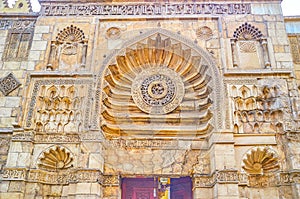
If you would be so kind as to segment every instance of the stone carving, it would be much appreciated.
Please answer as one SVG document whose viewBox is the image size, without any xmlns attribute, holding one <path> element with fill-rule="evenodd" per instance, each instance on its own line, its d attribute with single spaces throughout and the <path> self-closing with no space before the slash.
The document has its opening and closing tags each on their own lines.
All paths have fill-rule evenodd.
<svg viewBox="0 0 300 199">
<path fill-rule="evenodd" d="M 187 3 L 179 4 L 169 3 L 141 4 L 92 4 L 67 4 L 69 5 L 55 3 L 57 4 L 42 4 L 42 15 L 51 16 L 79 16 L 102 15 L 121 15 L 125 16 L 146 15 L 187 15 L 210 14 L 216 14 L 220 15 L 227 14 L 251 14 L 251 8 L 250 4 L 242 3 L 223 4 L 205 3 Z"/>
<path fill-rule="evenodd" d="M 116 39 L 120 38 L 121 32 L 120 28 L 116 27 L 110 27 L 106 32 L 106 37 L 110 39 Z"/>
<path fill-rule="evenodd" d="M 86 129 L 87 127 L 89 119 L 90 106 L 92 94 L 92 86 L 91 88 L 92 81 L 89 79 L 74 79 L 57 77 L 59 78 L 42 79 L 44 80 L 37 79 L 33 79 L 33 90 L 30 95 L 31 97 L 29 109 L 26 115 L 26 126 L 34 128 L 39 132 L 45 132 L 45 126 L 53 127 L 52 132 L 69 132 L 69 133 L 76 132 L 81 129 L 83 122 Z M 57 124 L 57 131 L 53 124 Z M 86 106 L 82 108 L 81 104 L 85 104 Z M 50 115 L 52 117 L 50 123 Z M 35 126 L 31 126 L 33 122 Z M 69 123 L 68 127 L 65 126 Z"/>
<path fill-rule="evenodd" d="M 100 176 L 101 176 L 101 172 L 97 170 L 93 170 L 89 169 L 90 170 L 68 170 L 65 172 L 51 172 L 39 170 L 31 170 L 28 172 L 27 179 L 30 182 L 37 182 L 45 184 L 51 184 L 60 185 L 72 183 L 78 183 L 83 182 L 81 183 L 97 182 Z"/>
<path fill-rule="evenodd" d="M 217 171 L 216 178 L 217 182 L 238 182 L 239 178 L 238 180 L 238 174 L 236 170 L 222 170 L 218 172 Z"/>
<path fill-rule="evenodd" d="M 116 63 L 109 65 L 105 72 L 102 93 L 103 107 L 101 115 L 101 127 L 106 136 L 110 138 L 115 138 L 121 136 L 143 135 L 196 136 L 206 135 L 212 129 L 209 121 L 212 115 L 209 109 L 213 101 L 208 97 L 212 90 L 210 86 L 211 77 L 207 72 L 208 67 L 200 56 L 193 56 L 191 50 L 168 37 L 160 34 L 155 34 L 148 38 L 143 40 L 127 49 L 124 55 L 117 56 Z M 138 124 L 144 124 L 144 128 L 140 129 Z"/>
<path fill-rule="evenodd" d="M 184 94 L 184 85 L 179 75 L 171 69 L 161 67 L 157 67 L 153 68 L 146 69 L 141 72 L 137 76 L 134 80 L 131 90 L 132 96 L 134 101 L 138 107 L 143 111 L 147 113 L 154 114 L 165 114 L 171 112 L 179 106 L 182 101 Z"/>
<path fill-rule="evenodd" d="M 2 180 L 25 180 L 27 171 L 25 170 L 27 169 L 19 168 L 6 168 L 2 171 L 1 175 L 2 174 L 1 176 Z"/>
<path fill-rule="evenodd" d="M 35 125 L 35 129 L 37 132 L 58 133 L 77 133 L 81 130 L 83 122 L 83 112 L 82 105 L 85 101 L 86 90 L 85 92 L 86 86 L 82 85 L 78 86 L 65 84 L 63 85 L 55 85 L 52 84 L 48 85 L 44 85 L 39 89 L 36 107 L 35 117 L 34 121 Z"/>
<path fill-rule="evenodd" d="M 238 27 L 234 33 L 233 37 L 238 40 L 238 39 L 247 40 L 255 39 L 259 39 L 263 36 L 261 32 L 255 27 L 248 23 L 245 23 Z"/>
<path fill-rule="evenodd" d="M 237 85 L 231 87 L 233 97 L 234 109 L 234 128 L 236 133 L 270 133 L 283 132 L 284 116 L 285 114 L 286 104 L 284 96 L 281 92 L 279 87 L 275 85 L 254 86 L 245 86 L 247 85 L 237 86 Z"/>
<path fill-rule="evenodd" d="M 9 30 L 9 35 L 7 38 L 5 48 L 2 59 L 4 61 L 26 61 L 29 54 L 29 49 L 30 51 L 32 41 L 35 22 L 36 21 L 24 20 L 13 21 L 11 28 Z"/>
<path fill-rule="evenodd" d="M 100 177 L 98 182 L 102 185 L 105 186 L 119 186 L 120 184 L 120 180 L 119 176 L 108 175 L 104 175 Z"/>
<path fill-rule="evenodd" d="M 290 43 L 291 51 L 293 59 L 293 62 L 299 64 L 300 62 L 300 50 L 299 52 L 300 46 L 298 45 L 300 45 L 299 41 L 300 41 L 299 35 L 294 35 L 295 34 L 291 35 L 288 35 L 288 38 Z"/>
<path fill-rule="evenodd" d="M 78 134 L 68 134 L 64 135 L 58 134 L 36 134 L 34 138 L 35 143 L 78 143 L 80 142 L 80 138 Z"/>
<path fill-rule="evenodd" d="M 63 170 L 68 169 L 73 167 L 73 162 L 74 158 L 73 158 L 71 153 L 66 149 L 62 147 L 56 146 L 54 147 L 52 147 L 43 153 L 39 159 L 38 167 L 41 169 L 43 169 L 51 171 Z"/>
<path fill-rule="evenodd" d="M 86 39 L 82 30 L 75 26 L 71 25 L 71 26 L 65 28 L 59 32 L 56 38 L 56 41 L 52 41 L 51 46 L 49 58 L 47 68 L 49 70 L 76 70 L 81 67 L 84 68 L 86 63 L 87 49 L 88 44 Z"/>
<path fill-rule="evenodd" d="M 206 26 L 202 26 L 204 27 L 201 27 L 196 30 L 196 34 L 199 39 L 204 40 L 208 40 L 212 38 L 213 34 L 212 29 Z"/>
<path fill-rule="evenodd" d="M 13 74 L 14 73 L 9 73 L 8 75 L 2 78 L 0 78 L 0 89 L 2 93 L 6 96 L 21 85 L 21 84 Z"/>
<path fill-rule="evenodd" d="M 242 167 L 248 174 L 252 175 L 263 174 L 278 171 L 280 168 L 277 155 L 274 151 L 267 147 L 263 147 L 263 148 L 260 147 L 256 147 L 246 153 L 244 157 Z"/>
<path fill-rule="evenodd" d="M 25 141 L 32 142 L 34 139 L 33 140 L 34 136 L 33 132 L 25 132 L 23 133 L 18 133 L 13 135 L 12 137 L 12 141 L 16 141 L 25 142 L 23 141 L 27 142 Z"/>
<path fill-rule="evenodd" d="M 262 35 L 261 31 L 257 28 L 248 23 L 244 23 L 236 29 L 233 35 L 233 39 L 231 41 L 232 57 L 233 67 L 245 68 L 250 69 L 257 68 L 261 68 L 260 60 L 264 60 L 264 67 L 267 68 L 271 66 L 269 56 L 267 41 Z"/>
<path fill-rule="evenodd" d="M 11 28 L 13 21 L 9 20 L 0 20 L 0 30 L 6 30 Z"/>
<path fill-rule="evenodd" d="M 174 140 L 153 139 L 131 139 L 127 140 L 121 139 L 111 139 L 113 140 L 108 140 L 106 143 L 111 146 L 120 148 L 129 149 L 145 149 L 149 148 L 152 149 L 156 149 L 165 148 L 163 149 L 178 147 L 178 142 Z"/>
<path fill-rule="evenodd" d="M 280 179 L 278 175 L 274 175 L 272 174 L 270 175 L 250 175 L 248 178 L 248 186 L 251 187 L 260 188 L 267 187 L 271 187 L 278 186 L 280 183 Z"/>
</svg>

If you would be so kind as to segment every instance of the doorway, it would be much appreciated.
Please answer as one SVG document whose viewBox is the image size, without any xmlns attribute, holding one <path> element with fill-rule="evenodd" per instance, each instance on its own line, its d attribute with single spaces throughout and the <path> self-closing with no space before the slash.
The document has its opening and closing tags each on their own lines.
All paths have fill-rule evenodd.
<svg viewBox="0 0 300 199">
<path fill-rule="evenodd" d="M 122 199 L 192 199 L 192 181 L 190 177 L 182 177 L 178 178 L 122 178 Z"/>
</svg>

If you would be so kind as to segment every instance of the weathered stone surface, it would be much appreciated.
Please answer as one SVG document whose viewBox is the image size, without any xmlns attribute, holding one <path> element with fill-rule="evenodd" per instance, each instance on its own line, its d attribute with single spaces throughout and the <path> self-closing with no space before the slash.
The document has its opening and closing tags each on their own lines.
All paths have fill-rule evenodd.
<svg viewBox="0 0 300 199">
<path fill-rule="evenodd" d="M 235 198 L 299 198 L 300 104 L 299 94 L 300 74 L 300 19 L 295 17 L 284 18 L 281 13 L 280 1 L 245 1 L 237 0 L 212 3 L 204 1 L 142 1 L 50 0 L 41 0 L 42 8 L 41 13 L 30 13 L 29 0 L 18 0 L 12 8 L 8 8 L 4 0 L 0 6 L 0 53 L 0 88 L 2 92 L 0 99 L 0 198 L 57 199 L 101 198 L 108 199 L 151 198 L 169 199 L 168 194 L 186 199 Z M 190 184 L 185 195 L 175 192 L 174 185 L 182 179 L 187 179 L 183 186 Z M 141 183 L 140 179 L 147 179 L 154 183 L 148 191 L 147 185 Z M 126 179 L 132 180 L 130 186 L 125 186 Z M 132 187 L 128 191 L 123 187 Z M 170 184 L 173 188 L 168 192 Z"/>
</svg>

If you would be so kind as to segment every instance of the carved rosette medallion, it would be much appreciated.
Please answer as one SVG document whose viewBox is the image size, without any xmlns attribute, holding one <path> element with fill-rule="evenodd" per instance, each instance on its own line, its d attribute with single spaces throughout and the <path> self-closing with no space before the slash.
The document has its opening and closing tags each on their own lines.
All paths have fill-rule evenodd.
<svg viewBox="0 0 300 199">
<path fill-rule="evenodd" d="M 154 114 L 165 114 L 170 112 L 177 108 L 180 104 L 183 98 L 184 92 L 184 85 L 179 75 L 172 70 L 167 68 L 161 67 L 156 67 L 154 68 L 150 68 L 141 72 L 135 79 L 132 85 L 131 91 L 133 99 L 137 106 L 144 112 Z"/>
</svg>

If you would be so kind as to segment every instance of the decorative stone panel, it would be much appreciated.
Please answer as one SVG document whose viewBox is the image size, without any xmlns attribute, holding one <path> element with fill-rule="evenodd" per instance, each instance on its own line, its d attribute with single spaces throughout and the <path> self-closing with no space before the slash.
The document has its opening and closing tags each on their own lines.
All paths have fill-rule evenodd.
<svg viewBox="0 0 300 199">
<path fill-rule="evenodd" d="M 126 49 L 123 55 L 117 56 L 114 64 L 109 65 L 103 78 L 103 84 L 102 95 L 103 107 L 101 111 L 101 128 L 107 138 L 116 138 L 120 136 L 169 136 L 173 137 L 192 136 L 206 136 L 212 129 L 210 122 L 212 115 L 209 109 L 212 104 L 211 98 L 209 97 L 212 91 L 211 80 L 211 76 L 208 71 L 208 66 L 200 55 L 193 54 L 191 49 L 165 35 L 159 34 L 155 34 L 139 42 Z M 143 125 L 143 130 L 138 126 Z"/>
<path fill-rule="evenodd" d="M 267 82 L 261 83 L 265 85 L 231 85 L 230 91 L 232 98 L 233 115 L 234 131 L 237 133 L 282 133 L 284 130 L 284 125 L 288 123 L 288 121 L 292 120 L 291 115 L 292 117 L 287 96 L 287 91 L 286 85 L 278 83 L 281 81 L 277 81 L 277 84 L 266 81 Z"/>
<path fill-rule="evenodd" d="M 31 89 L 29 92 L 31 97 L 29 101 L 30 106 L 29 106 L 25 113 L 26 115 L 24 118 L 26 122 L 26 127 L 34 128 L 37 133 L 77 133 L 88 127 L 92 92 L 92 80 L 85 78 L 79 79 L 58 77 L 56 78 L 40 79 L 32 78 Z"/>
<path fill-rule="evenodd" d="M 85 37 L 84 32 L 79 28 L 75 26 L 71 25 L 71 26 L 65 28 L 58 33 L 56 40 L 51 42 L 51 46 L 50 53 L 47 66 L 47 70 L 61 70 L 70 71 L 79 70 L 85 67 L 86 62 L 87 50 L 87 41 Z"/>
<path fill-rule="evenodd" d="M 13 74 L 14 73 L 9 73 L 8 75 L 2 78 L 0 78 L 0 89 L 2 93 L 6 96 L 7 95 L 20 86 L 21 84 Z"/>
<path fill-rule="evenodd" d="M 291 51 L 293 59 L 293 62 L 297 64 L 300 64 L 300 34 L 292 34 L 288 35 L 288 38 L 290 43 Z"/>
<path fill-rule="evenodd" d="M 35 23 L 35 21 L 31 20 L 20 20 L 16 21 L 13 21 L 7 38 L 6 40 L 5 49 L 2 58 L 3 61 L 26 61 L 28 57 L 32 42 L 33 35 Z"/>
<path fill-rule="evenodd" d="M 232 60 L 234 68 L 247 69 L 268 68 L 271 66 L 270 62 L 268 49 L 267 44 L 267 40 L 263 36 L 261 32 L 255 27 L 248 23 L 244 23 L 236 29 L 231 40 Z"/>
</svg>

